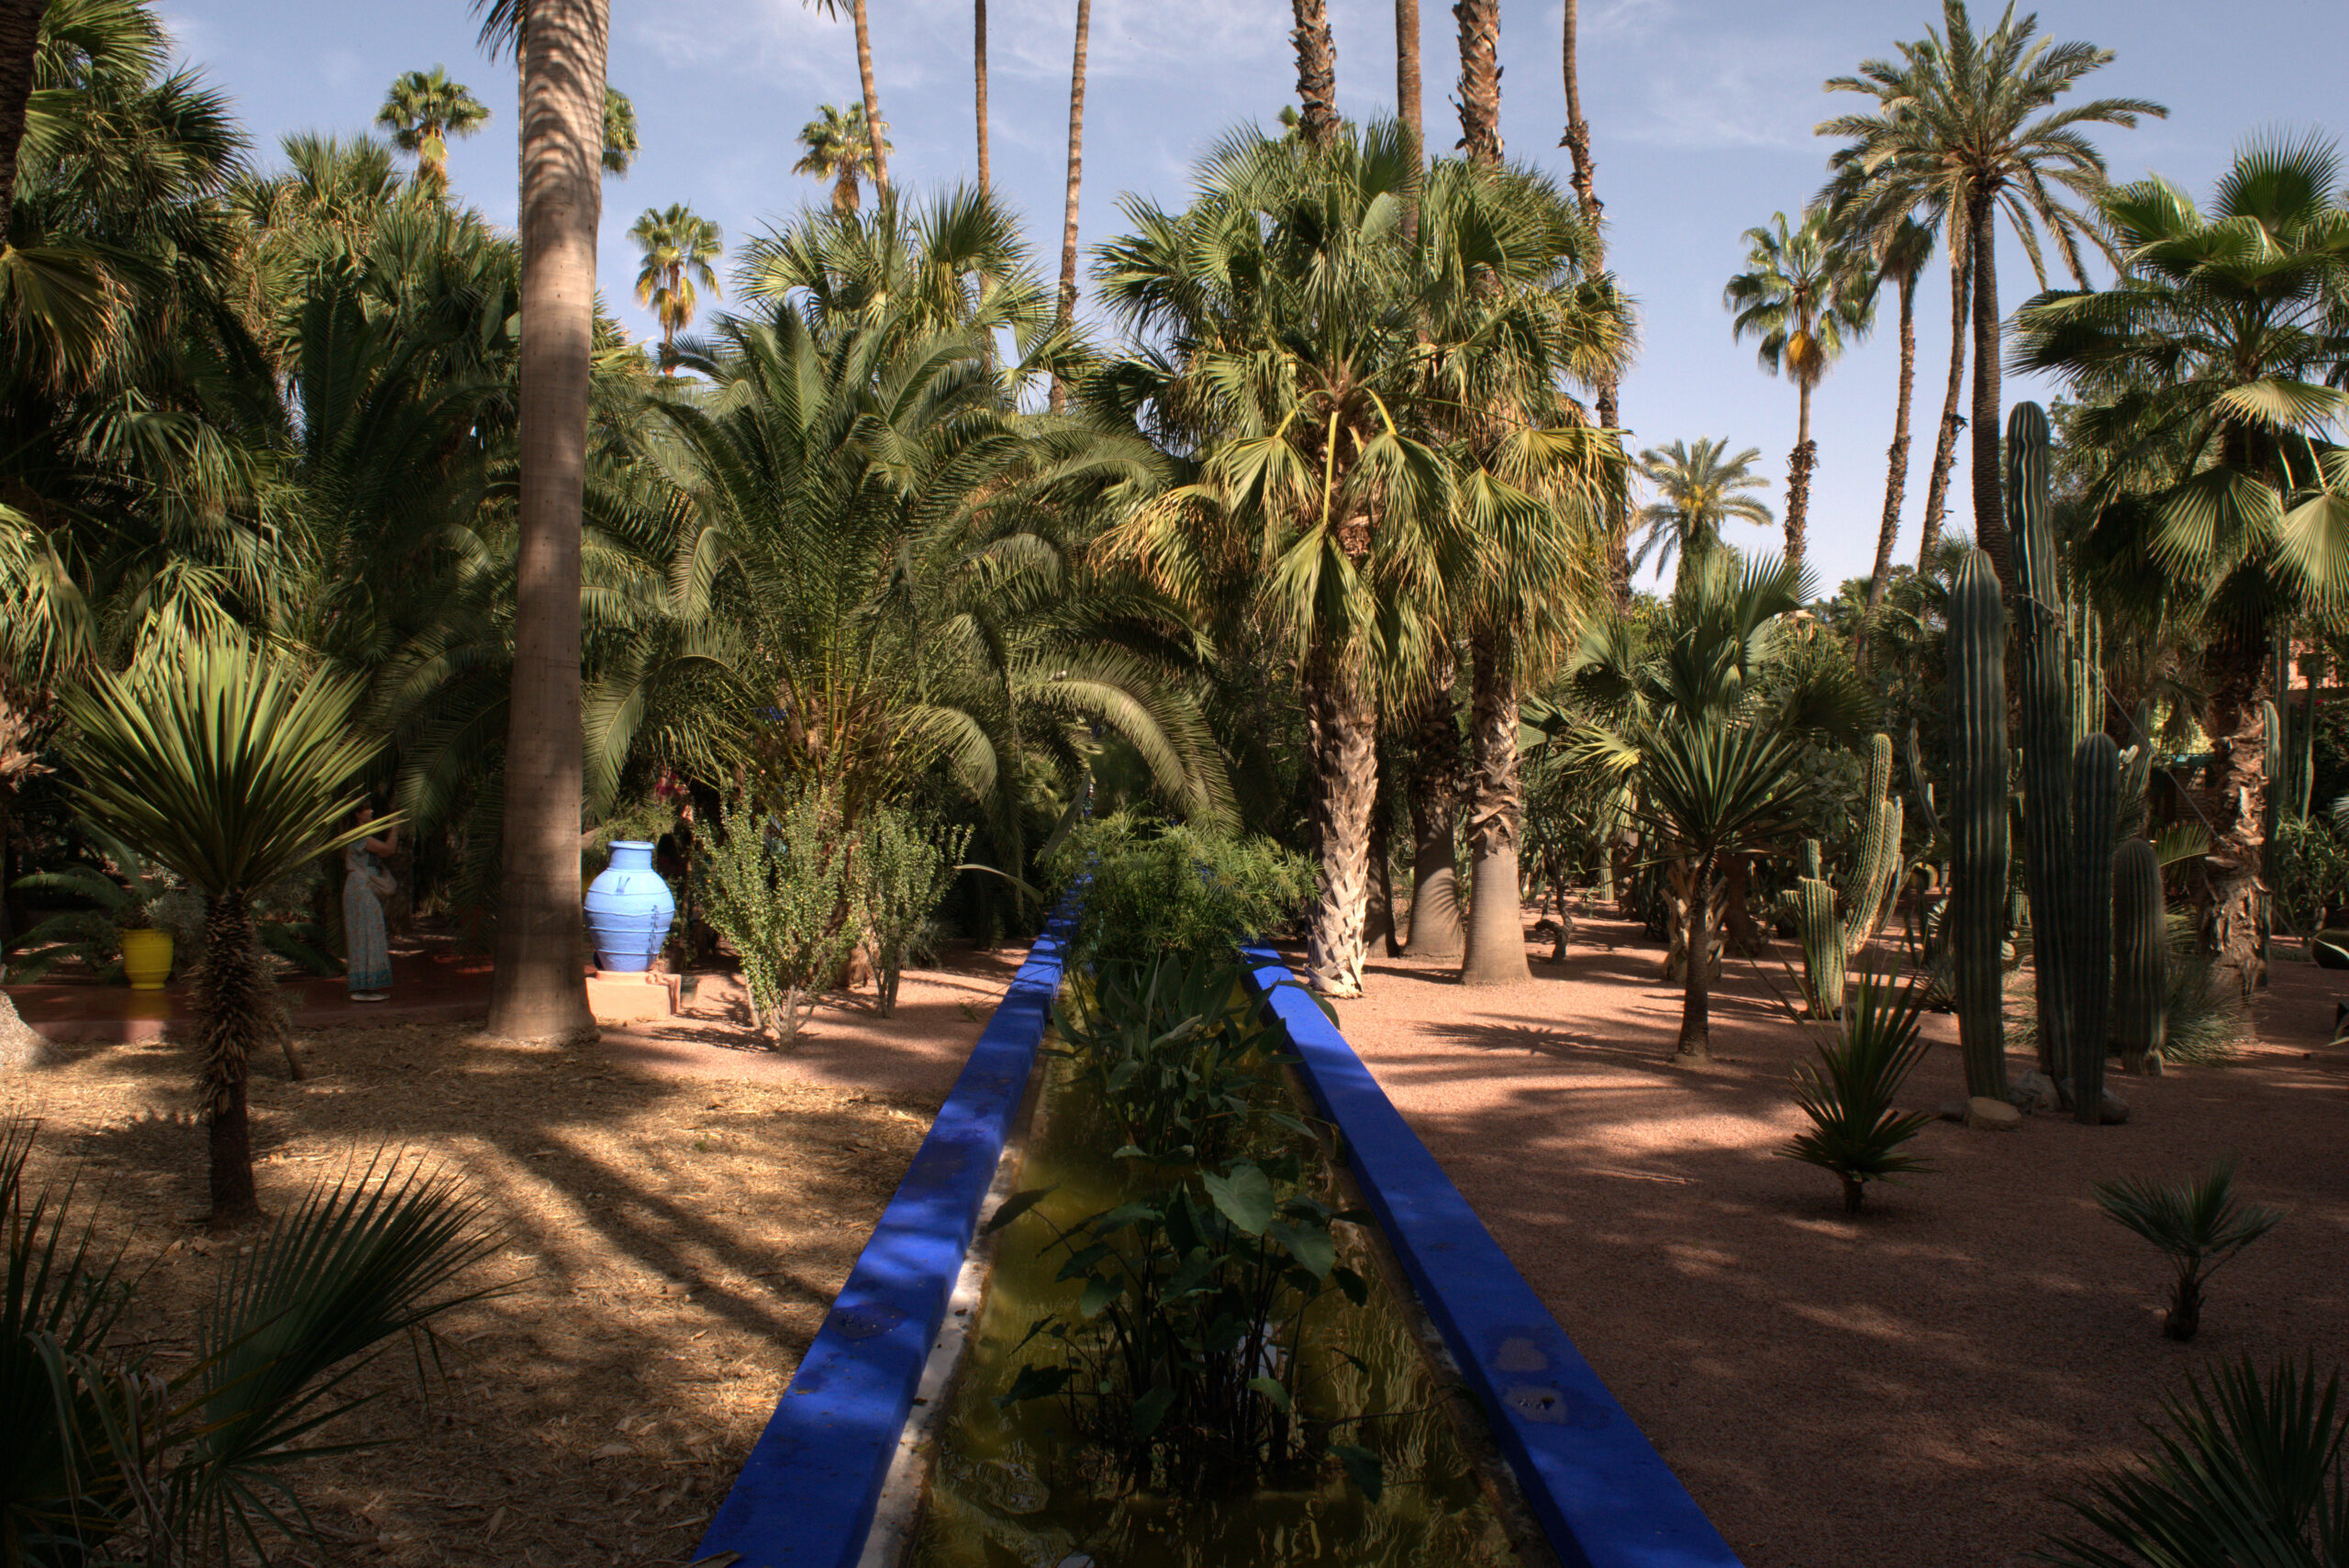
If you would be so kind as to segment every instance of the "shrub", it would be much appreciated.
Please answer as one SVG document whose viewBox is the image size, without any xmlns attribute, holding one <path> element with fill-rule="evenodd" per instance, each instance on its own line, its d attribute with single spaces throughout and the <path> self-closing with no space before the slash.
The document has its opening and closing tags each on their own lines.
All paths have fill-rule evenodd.
<svg viewBox="0 0 2349 1568">
<path fill-rule="evenodd" d="M 2247 1358 L 2234 1366 L 2214 1369 L 2209 1391 L 2189 1375 L 2188 1398 L 2165 1397 L 2162 1405 L 2171 1431 L 2145 1426 L 2156 1446 L 2132 1467 L 2112 1471 L 2065 1503 L 2104 1540 L 2097 1543 L 2064 1538 L 2038 1559 L 2069 1568 L 2123 1568 L 2142 1562 L 2161 1568 L 2232 1564 L 2302 1568 L 2349 1568 L 2349 1474 L 2344 1474 L 2344 1454 L 2349 1454 L 2349 1414 L 2342 1409 L 2337 1372 L 2319 1385 L 2313 1367 L 2279 1363 L 2264 1379 Z"/>
<path fill-rule="evenodd" d="M 866 929 L 874 967 L 876 1010 L 883 1018 L 893 1016 L 902 968 L 908 955 L 931 944 L 928 927 L 959 868 L 972 835 L 970 828 L 927 827 L 904 813 L 884 807 L 869 816 L 863 830 L 860 872 Z"/>
<path fill-rule="evenodd" d="M 2244 1247 L 2267 1233 L 2283 1217 L 2280 1211 L 2262 1206 L 2239 1204 L 2231 1187 L 2235 1161 L 2231 1156 L 2215 1162 L 2202 1176 L 2169 1184 L 2132 1177 L 2097 1185 L 2097 1199 L 2113 1218 L 2139 1234 L 2173 1260 L 2176 1271 L 2171 1304 L 2165 1316 L 2165 1333 L 2175 1340 L 2191 1340 L 2199 1329 L 2204 1288 L 2210 1274 Z"/>
<path fill-rule="evenodd" d="M 792 1041 L 863 930 L 852 854 L 830 821 L 816 789 L 803 788 L 785 795 L 771 812 L 747 793 L 724 808 L 718 832 L 696 869 L 703 917 L 734 945 L 754 1014 L 773 1039 Z"/>
<path fill-rule="evenodd" d="M 1162 951 L 1219 951 L 1235 942 L 1266 934 L 1287 921 L 1313 891 L 1313 862 L 1264 839 L 1224 837 L 1124 812 L 1075 826 L 1045 861 L 1056 893 L 1087 875 L 1091 876 L 1074 955 L 1083 961 L 1119 960 L 1146 962 Z"/>
<path fill-rule="evenodd" d="M 1845 1212 L 1857 1213 L 1865 1198 L 1866 1183 L 1932 1169 L 1902 1149 L 1932 1118 L 1932 1112 L 1898 1113 L 1892 1105 L 1905 1080 L 1927 1051 L 1918 1028 L 1924 1001 L 1922 986 L 1913 984 L 1893 991 L 1872 980 L 1854 988 L 1837 1041 L 1819 1044 L 1820 1064 L 1798 1063 L 1797 1100 L 1813 1124 L 1777 1152 L 1830 1171 L 1842 1180 Z"/>
<path fill-rule="evenodd" d="M 200 897 L 192 922 L 181 917 L 190 897 L 163 869 L 148 862 L 137 851 L 95 824 L 83 824 L 83 831 L 105 859 L 105 868 L 80 865 L 26 875 L 13 884 L 16 892 L 71 895 L 85 906 L 54 912 L 23 932 L 10 946 L 20 956 L 9 966 L 13 979 L 36 980 L 60 962 L 76 960 L 110 984 L 123 978 L 118 950 L 123 930 L 165 928 L 174 936 L 174 967 L 184 973 L 199 946 L 202 917 Z"/>
</svg>

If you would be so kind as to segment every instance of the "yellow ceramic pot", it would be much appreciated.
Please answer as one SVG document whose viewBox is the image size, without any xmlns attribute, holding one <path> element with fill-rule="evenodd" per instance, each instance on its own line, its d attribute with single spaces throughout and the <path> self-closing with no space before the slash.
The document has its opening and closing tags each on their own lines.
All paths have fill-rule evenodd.
<svg viewBox="0 0 2349 1568">
<path fill-rule="evenodd" d="M 121 930 L 120 940 L 125 971 L 132 990 L 161 990 L 172 970 L 173 939 L 169 930 L 151 929 Z"/>
</svg>

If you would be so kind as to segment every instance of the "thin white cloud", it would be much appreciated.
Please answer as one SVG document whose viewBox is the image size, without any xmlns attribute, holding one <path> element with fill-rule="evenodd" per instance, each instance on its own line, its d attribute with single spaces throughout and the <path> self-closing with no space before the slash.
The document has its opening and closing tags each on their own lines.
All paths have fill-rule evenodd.
<svg viewBox="0 0 2349 1568">
<path fill-rule="evenodd" d="M 1729 36 L 1695 42 L 1653 66 L 1645 84 L 1641 114 L 1616 133 L 1650 145 L 1686 150 L 1751 148 L 1790 150 L 1815 146 L 1814 127 L 1828 112 L 1821 83 L 1845 63 L 1831 46 L 1818 42 Z"/>
</svg>

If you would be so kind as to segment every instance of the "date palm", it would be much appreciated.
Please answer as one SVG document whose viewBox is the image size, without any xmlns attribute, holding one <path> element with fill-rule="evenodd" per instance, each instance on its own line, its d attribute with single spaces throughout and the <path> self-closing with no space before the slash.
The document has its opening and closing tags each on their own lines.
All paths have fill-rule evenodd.
<svg viewBox="0 0 2349 1568">
<path fill-rule="evenodd" d="M 377 125 L 392 132 L 395 146 L 417 156 L 419 178 L 438 195 L 446 192 L 448 143 L 451 139 L 470 137 L 492 117 L 490 109 L 474 98 L 468 87 L 449 78 L 443 66 L 436 64 L 429 72 L 409 71 L 395 80 L 376 117 Z"/>
<path fill-rule="evenodd" d="M 1630 562 L 1632 571 L 1643 570 L 1653 557 L 1659 568 L 1679 558 L 1675 594 L 1678 595 L 1724 545 L 1722 525 L 1733 521 L 1768 528 L 1776 520 L 1767 503 L 1748 492 L 1765 488 L 1766 481 L 1753 471 L 1761 452 L 1751 446 L 1731 456 L 1724 439 L 1700 438 L 1692 445 L 1676 440 L 1665 447 L 1646 449 L 1638 455 L 1637 473 L 1657 490 L 1658 499 L 1642 509 L 1636 519 L 1645 530 Z"/>
<path fill-rule="evenodd" d="M 1076 0 L 1074 54 L 1069 101 L 1067 151 L 1060 278 L 1054 320 L 1055 333 L 1065 339 L 1074 333 L 1077 285 L 1077 253 L 1079 203 L 1082 173 L 1083 136 L 1091 0 Z M 1052 379 L 1048 407 L 1056 414 L 1065 411 L 1066 384 L 1057 373 Z"/>
<path fill-rule="evenodd" d="M 1962 261 L 1969 280 L 1974 367 L 1971 478 L 1976 544 L 1991 558 L 2005 594 L 2012 596 L 2015 581 L 2003 513 L 2003 477 L 1999 455 L 2001 318 L 1996 271 L 1995 236 L 2001 218 L 2022 245 L 2043 290 L 2048 285 L 2041 233 L 2081 287 L 2087 286 L 2081 248 L 2097 239 L 2076 202 L 2094 200 L 2107 183 L 2105 160 L 2082 131 L 2093 124 L 2133 128 L 2142 117 L 2165 116 L 2163 106 L 2143 99 L 2110 98 L 2057 106 L 2084 77 L 2114 59 L 2113 51 L 2088 44 L 2040 39 L 2034 14 L 2018 17 L 2010 3 L 1990 31 L 1977 34 L 1964 0 L 1943 0 L 1943 28 L 1899 47 L 1901 60 L 1865 61 L 1857 76 L 1833 79 L 1827 86 L 1877 95 L 1877 111 L 1830 119 L 1817 128 L 1848 141 L 1836 159 L 1866 169 L 1871 191 L 1859 228 L 1888 231 L 1900 217 L 1924 206 L 1946 216 L 1956 266 Z"/>
<path fill-rule="evenodd" d="M 842 216 L 858 211 L 861 205 L 861 180 L 869 176 L 881 188 L 877 150 L 887 146 L 885 123 L 879 127 L 879 135 L 871 134 L 863 106 L 854 105 L 845 113 L 830 103 L 820 106 L 818 116 L 802 128 L 796 139 L 803 151 L 792 172 L 833 181 L 832 209 Z"/>
<path fill-rule="evenodd" d="M 1876 553 L 1868 580 L 1865 612 L 1872 617 L 1880 606 L 1898 539 L 1909 458 L 1911 409 L 1916 354 L 1914 307 L 1918 279 L 1932 252 L 1935 238 L 1932 228 L 1906 215 L 1873 246 L 1877 279 L 1895 287 L 1898 305 L 1899 364 L 1893 437 L 1887 451 L 1887 479 Z"/>
<path fill-rule="evenodd" d="M 1301 112 L 1297 122 L 1297 129 L 1308 145 L 1324 146 L 1336 132 L 1341 121 L 1335 105 L 1335 45 L 1328 14 L 1327 0 L 1292 0 L 1294 26 L 1291 37 L 1297 59 L 1297 84 Z"/>
<path fill-rule="evenodd" d="M 194 644 L 169 663 L 125 677 L 101 670 L 63 702 L 74 729 L 72 793 L 91 818 L 197 889 L 206 899 L 206 947 L 195 976 L 201 1097 L 209 1134 L 212 1218 L 218 1224 L 256 1214 L 247 1105 L 250 1053 L 280 1038 L 284 1018 L 271 990 L 252 901 L 264 889 L 373 829 L 348 825 L 379 743 L 357 733 L 351 723 L 362 686 L 353 676 L 319 677 L 282 665 L 238 639 Z"/>
<path fill-rule="evenodd" d="M 637 303 L 652 309 L 662 328 L 662 361 L 664 373 L 674 374 L 674 339 L 692 321 L 699 306 L 700 291 L 706 288 L 714 299 L 723 294 L 711 264 L 724 250 L 719 225 L 698 216 L 684 204 L 671 204 L 665 210 L 647 208 L 629 232 L 629 240 L 640 248 L 642 261 L 636 286 Z"/>
<path fill-rule="evenodd" d="M 891 145 L 885 139 L 888 127 L 880 111 L 873 61 L 867 0 L 849 0 L 861 83 L 861 121 L 859 128 L 869 155 L 869 171 L 877 193 L 885 193 L 890 186 L 886 159 Z M 810 7 L 836 20 L 840 15 L 841 0 L 803 0 Z"/>
<path fill-rule="evenodd" d="M 1824 211 L 1814 208 L 1794 226 L 1779 212 L 1770 225 L 1747 230 L 1747 271 L 1732 277 L 1724 291 L 1724 306 L 1734 312 L 1733 337 L 1758 339 L 1759 363 L 1773 376 L 1783 373 L 1798 388 L 1799 415 L 1797 440 L 1788 459 L 1785 559 L 1799 571 L 1806 556 L 1809 489 L 1817 454 L 1809 428 L 1812 392 L 1830 368 L 1867 332 L 1872 322 L 1873 269 L 1865 252 L 1842 239 Z"/>
</svg>

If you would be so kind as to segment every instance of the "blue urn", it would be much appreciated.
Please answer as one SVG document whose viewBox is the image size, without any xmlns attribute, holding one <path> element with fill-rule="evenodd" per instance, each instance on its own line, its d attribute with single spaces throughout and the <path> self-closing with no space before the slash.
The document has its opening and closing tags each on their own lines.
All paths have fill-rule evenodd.
<svg viewBox="0 0 2349 1568">
<path fill-rule="evenodd" d="M 652 868 L 653 843 L 640 841 L 615 841 L 610 847 L 610 864 L 593 882 L 584 898 L 585 918 L 601 969 L 619 973 L 640 973 L 647 970 L 662 947 L 674 917 L 674 899 L 663 878 Z"/>
</svg>

